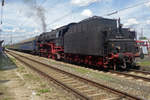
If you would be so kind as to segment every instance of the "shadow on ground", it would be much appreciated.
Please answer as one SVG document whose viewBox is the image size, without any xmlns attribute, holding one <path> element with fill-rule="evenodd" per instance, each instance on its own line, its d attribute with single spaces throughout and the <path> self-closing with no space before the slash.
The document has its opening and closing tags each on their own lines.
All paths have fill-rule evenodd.
<svg viewBox="0 0 150 100">
<path fill-rule="evenodd" d="M 9 58 L 6 54 L 2 53 L 0 53 L 0 70 L 8 70 L 16 68 L 16 66 Z"/>
<path fill-rule="evenodd" d="M 0 80 L 0 83 L 5 83 L 11 80 Z"/>
</svg>

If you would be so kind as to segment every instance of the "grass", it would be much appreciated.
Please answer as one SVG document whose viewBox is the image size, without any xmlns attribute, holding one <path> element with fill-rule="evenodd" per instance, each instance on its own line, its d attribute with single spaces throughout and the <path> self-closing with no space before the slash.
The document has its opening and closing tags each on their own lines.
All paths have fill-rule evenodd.
<svg viewBox="0 0 150 100">
<path fill-rule="evenodd" d="M 44 84 L 39 85 L 42 87 L 46 87 L 46 84 L 42 83 Z"/>
<path fill-rule="evenodd" d="M 18 68 L 17 70 L 22 73 L 25 72 L 25 68 L 23 66 L 19 66 L 19 70 Z"/>
<path fill-rule="evenodd" d="M 48 89 L 41 89 L 37 92 L 42 93 L 46 93 L 51 91 Z"/>
<path fill-rule="evenodd" d="M 37 92 L 37 94 L 35 95 L 40 96 L 42 94 L 50 92 L 50 89 L 38 89 Z"/>
<path fill-rule="evenodd" d="M 10 100 L 12 99 L 6 98 L 2 99 L 5 100 Z"/>
<path fill-rule="evenodd" d="M 9 57 L 12 62 L 16 63 L 16 59 L 13 57 Z"/>
<path fill-rule="evenodd" d="M 96 78 L 98 78 L 104 80 L 113 80 L 113 78 L 109 75 L 104 75 L 97 73 L 92 72 L 92 74 L 91 75 Z"/>
<path fill-rule="evenodd" d="M 82 68 L 78 69 L 80 68 L 73 68 L 73 70 L 82 74 L 86 74 L 90 73 L 90 71 L 85 69 L 80 69 Z"/>
<path fill-rule="evenodd" d="M 35 95 L 39 96 L 42 94 L 38 93 Z"/>
<path fill-rule="evenodd" d="M 61 64 L 53 61 L 50 61 L 51 63 L 56 65 L 60 65 L 67 68 L 72 68 L 73 70 L 82 74 L 85 74 L 89 72 L 89 70 L 87 69 L 79 68 L 71 67 L 68 65 Z"/>
<path fill-rule="evenodd" d="M 28 79 L 35 80 L 40 80 L 40 78 L 35 76 L 31 74 L 24 74 L 24 77 Z"/>
<path fill-rule="evenodd" d="M 50 62 L 53 64 L 60 65 L 64 67 L 70 68 L 76 72 L 83 74 L 86 74 L 84 75 L 89 74 L 93 76 L 93 77 L 98 78 L 104 80 L 113 80 L 113 78 L 108 75 L 106 75 L 98 73 L 88 70 L 90 69 L 86 69 L 83 67 L 77 68 L 79 67 L 72 67 L 68 65 L 61 64 L 53 61 Z"/>
<path fill-rule="evenodd" d="M 143 66 L 150 66 L 150 62 L 148 61 L 142 61 L 144 62 L 139 62 L 138 65 Z"/>
<path fill-rule="evenodd" d="M 34 76 L 30 74 L 24 74 L 24 76 L 28 78 L 32 78 Z"/>
</svg>

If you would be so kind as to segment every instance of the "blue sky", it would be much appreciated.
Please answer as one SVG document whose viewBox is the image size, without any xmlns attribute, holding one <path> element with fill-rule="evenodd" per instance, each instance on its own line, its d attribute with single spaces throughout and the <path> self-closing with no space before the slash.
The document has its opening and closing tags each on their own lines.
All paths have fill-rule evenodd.
<svg viewBox="0 0 150 100">
<path fill-rule="evenodd" d="M 42 26 L 46 23 L 46 31 L 49 31 L 56 28 L 72 22 L 77 22 L 88 17 L 95 16 L 93 15 L 116 19 L 121 18 L 121 21 L 124 26 L 125 27 L 129 27 L 137 31 L 138 35 L 142 34 L 141 33 L 141 29 L 143 29 L 143 32 L 146 37 L 150 38 L 150 2 L 141 5 L 136 7 L 121 11 L 111 16 L 106 16 L 106 14 L 138 4 L 143 2 L 150 1 L 148 0 L 5 0 L 5 5 L 3 8 L 4 12 L 3 19 L 3 23 L 0 27 L 2 30 L 0 37 L 0 39 L 4 39 L 6 44 L 10 43 L 11 39 L 11 35 L 14 43 L 40 34 L 43 30 Z M 34 7 L 36 7 L 40 8 L 41 12 L 42 13 L 38 13 L 38 10 Z M 44 18 L 45 23 L 43 24 L 41 20 L 41 15 L 43 19 Z"/>
</svg>

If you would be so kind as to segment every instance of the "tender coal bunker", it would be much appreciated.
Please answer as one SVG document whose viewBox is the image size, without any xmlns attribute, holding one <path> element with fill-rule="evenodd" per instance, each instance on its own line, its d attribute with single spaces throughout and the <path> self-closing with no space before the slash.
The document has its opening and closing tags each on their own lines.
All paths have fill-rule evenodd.
<svg viewBox="0 0 150 100">
<path fill-rule="evenodd" d="M 10 60 L 6 54 L 2 53 L 0 53 L 0 70 L 7 70 L 11 69 L 16 68 L 16 65 Z"/>
<path fill-rule="evenodd" d="M 76 24 L 71 27 L 70 27 L 68 31 L 64 37 L 64 52 L 66 53 L 73 54 L 88 55 L 97 56 L 101 56 L 105 55 L 103 53 L 104 49 L 104 45 L 103 45 L 105 41 L 107 35 L 110 35 L 110 32 L 108 32 L 108 28 L 110 30 L 115 30 L 117 29 L 117 25 L 116 20 L 103 18 L 101 17 L 93 17 L 84 20 Z"/>
</svg>

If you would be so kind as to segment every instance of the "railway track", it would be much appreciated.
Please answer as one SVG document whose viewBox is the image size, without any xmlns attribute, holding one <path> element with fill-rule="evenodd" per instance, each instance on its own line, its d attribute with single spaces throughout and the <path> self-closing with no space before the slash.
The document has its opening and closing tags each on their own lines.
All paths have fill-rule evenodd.
<svg viewBox="0 0 150 100">
<path fill-rule="evenodd" d="M 134 72 L 143 74 L 148 75 L 150 75 L 150 72 L 146 71 L 138 70 L 130 69 L 130 72 Z"/>
<path fill-rule="evenodd" d="M 120 91 L 106 86 L 102 84 L 89 80 L 79 76 L 73 74 L 56 68 L 57 67 L 53 67 L 38 61 L 34 60 L 34 58 L 29 58 L 27 57 L 14 52 L 9 51 L 8 53 L 13 56 L 17 59 L 37 72 L 48 79 L 53 81 L 58 85 L 62 87 L 72 93 L 77 97 L 82 100 L 127 100 L 125 99 L 134 100 L 142 100 L 141 98 L 131 95 L 125 92 Z"/>
<path fill-rule="evenodd" d="M 128 77 L 132 77 L 136 79 L 140 79 L 145 81 L 150 82 L 150 72 L 143 71 L 137 70 L 130 70 L 127 72 L 122 72 L 110 70 L 109 72 L 114 73 L 119 75 L 123 75 Z"/>
</svg>

